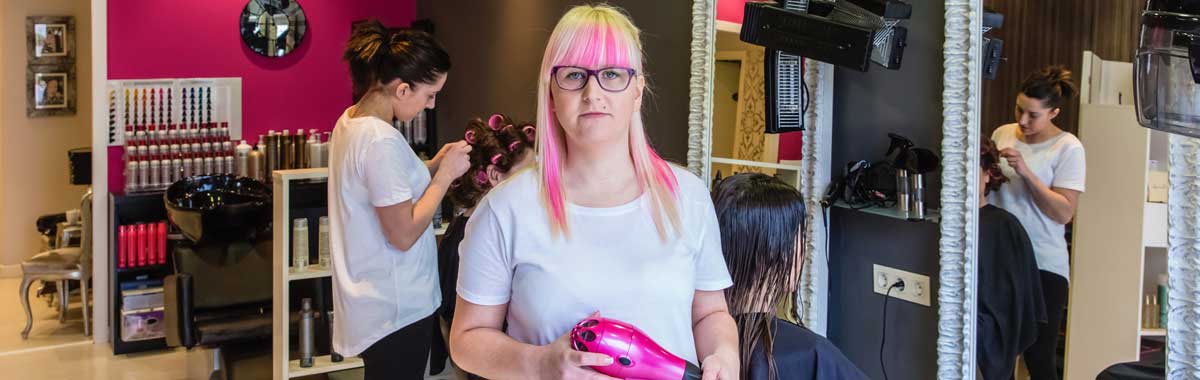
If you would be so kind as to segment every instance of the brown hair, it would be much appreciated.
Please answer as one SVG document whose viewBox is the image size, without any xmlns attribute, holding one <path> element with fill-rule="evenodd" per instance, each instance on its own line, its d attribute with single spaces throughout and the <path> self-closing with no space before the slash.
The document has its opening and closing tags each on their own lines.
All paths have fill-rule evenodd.
<svg viewBox="0 0 1200 380">
<path fill-rule="evenodd" d="M 1050 65 L 1028 76 L 1021 85 L 1021 93 L 1030 98 L 1039 100 L 1047 107 L 1053 109 L 1062 107 L 1066 101 L 1074 97 L 1077 93 L 1076 87 L 1071 80 L 1071 71 L 1061 65 Z"/>
<path fill-rule="evenodd" d="M 470 160 L 471 166 L 463 176 L 452 182 L 448 196 L 455 205 L 462 208 L 473 208 L 486 192 L 493 188 L 487 173 L 488 166 L 493 166 L 502 173 L 508 173 L 524 154 L 531 151 L 535 140 L 536 128 L 531 122 L 517 124 L 510 118 L 501 114 L 493 114 L 486 122 L 478 117 L 469 121 L 464 134 L 464 140 L 471 145 Z"/>
<path fill-rule="evenodd" d="M 1002 184 L 1009 180 L 1003 173 L 999 166 L 999 150 L 991 139 L 987 138 L 982 138 L 980 145 L 981 152 L 980 161 L 981 170 L 987 173 L 989 181 L 986 186 L 985 195 L 998 190 Z"/>
<path fill-rule="evenodd" d="M 379 84 L 388 84 L 397 79 L 412 86 L 434 83 L 440 74 L 448 72 L 451 67 L 449 55 L 435 39 L 427 33 L 415 30 L 388 30 L 377 20 L 370 20 L 356 26 L 347 44 L 343 57 L 348 62 L 353 84 L 353 98 L 356 103 L 368 91 Z"/>
</svg>

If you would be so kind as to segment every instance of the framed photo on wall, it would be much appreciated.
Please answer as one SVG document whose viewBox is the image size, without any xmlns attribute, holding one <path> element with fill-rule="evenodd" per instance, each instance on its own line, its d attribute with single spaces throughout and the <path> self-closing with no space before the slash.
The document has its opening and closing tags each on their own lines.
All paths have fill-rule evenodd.
<svg viewBox="0 0 1200 380">
<path fill-rule="evenodd" d="M 27 43 L 27 55 L 29 64 L 73 64 L 75 59 L 75 22 L 72 16 L 31 16 L 26 19 Z"/>
<path fill-rule="evenodd" d="M 27 116 L 31 118 L 57 116 L 67 116 L 76 114 L 76 77 L 73 63 L 68 65 L 29 65 L 27 71 Z"/>
</svg>

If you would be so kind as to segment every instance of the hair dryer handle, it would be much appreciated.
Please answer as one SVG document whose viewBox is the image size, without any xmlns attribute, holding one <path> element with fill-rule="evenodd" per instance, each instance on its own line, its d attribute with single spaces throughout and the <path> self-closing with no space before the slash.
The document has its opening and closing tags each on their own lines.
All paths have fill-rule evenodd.
<svg viewBox="0 0 1200 380">
<path fill-rule="evenodd" d="M 684 376 L 683 380 L 701 380 L 703 375 L 701 368 L 695 365 L 690 362 L 685 361 L 686 365 Z"/>
</svg>

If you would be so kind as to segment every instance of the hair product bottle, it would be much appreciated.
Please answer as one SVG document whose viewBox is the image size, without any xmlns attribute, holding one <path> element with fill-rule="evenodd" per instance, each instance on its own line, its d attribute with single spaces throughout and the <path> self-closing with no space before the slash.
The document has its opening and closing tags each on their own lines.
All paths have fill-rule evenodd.
<svg viewBox="0 0 1200 380">
<path fill-rule="evenodd" d="M 300 366 L 304 368 L 308 368 L 313 366 L 314 344 L 314 327 L 313 312 L 310 298 L 302 298 L 301 317 L 299 331 Z"/>
<path fill-rule="evenodd" d="M 293 268 L 297 271 L 302 271 L 306 269 L 309 261 L 308 227 L 306 218 L 297 218 L 293 220 L 292 239 L 292 252 Z"/>
<path fill-rule="evenodd" d="M 331 265 L 329 231 L 329 220 L 328 216 L 321 216 L 319 219 L 318 251 L 319 257 L 319 265 L 325 269 L 330 269 Z"/>
</svg>

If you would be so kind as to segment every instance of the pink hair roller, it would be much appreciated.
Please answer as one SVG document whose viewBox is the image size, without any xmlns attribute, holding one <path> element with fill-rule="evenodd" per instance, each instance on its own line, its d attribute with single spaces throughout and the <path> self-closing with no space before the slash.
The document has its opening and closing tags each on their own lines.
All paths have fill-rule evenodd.
<svg viewBox="0 0 1200 380">
<path fill-rule="evenodd" d="M 469 144 L 475 144 L 476 140 L 475 139 L 475 131 L 473 130 L 467 130 L 464 135 L 464 140 Z"/>
<path fill-rule="evenodd" d="M 489 127 L 494 131 L 499 130 L 503 121 L 503 116 L 499 114 L 494 114 L 489 118 L 488 123 Z"/>
<path fill-rule="evenodd" d="M 571 339 L 573 348 L 578 351 L 601 353 L 613 358 L 613 364 L 606 366 L 593 366 L 592 369 L 609 376 L 631 380 L 698 380 L 702 378 L 702 370 L 693 364 L 668 352 L 651 339 L 643 332 L 630 324 L 612 319 L 598 317 L 585 319 L 577 324 L 571 331 Z"/>
<path fill-rule="evenodd" d="M 482 170 L 476 172 L 475 180 L 477 184 L 482 185 L 484 185 L 488 183 L 488 177 L 486 172 Z"/>
<path fill-rule="evenodd" d="M 491 157 L 490 161 L 492 165 L 498 165 L 500 160 L 504 157 L 502 153 L 497 153 Z"/>
<path fill-rule="evenodd" d="M 509 144 L 507 148 L 510 153 L 515 152 L 518 147 L 519 147 L 520 141 L 514 141 Z"/>
<path fill-rule="evenodd" d="M 528 141 L 532 142 L 535 140 L 536 132 L 536 128 L 532 125 L 525 125 L 522 129 L 522 131 L 525 135 Z"/>
</svg>

